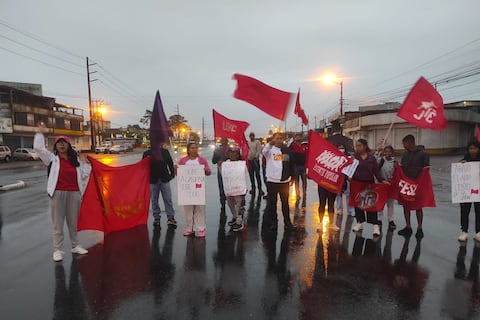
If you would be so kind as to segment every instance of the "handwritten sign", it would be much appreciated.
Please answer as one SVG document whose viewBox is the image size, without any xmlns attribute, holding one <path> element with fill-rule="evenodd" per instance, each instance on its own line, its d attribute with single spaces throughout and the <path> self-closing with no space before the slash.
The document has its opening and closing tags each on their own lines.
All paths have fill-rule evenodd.
<svg viewBox="0 0 480 320">
<path fill-rule="evenodd" d="M 177 169 L 177 185 L 178 205 L 205 205 L 205 170 L 203 165 L 180 165 Z"/>
<path fill-rule="evenodd" d="M 242 195 L 246 194 L 247 189 L 246 184 L 246 161 L 228 161 L 222 163 L 222 176 L 224 188 L 224 191 L 227 196 L 231 196 Z"/>
<path fill-rule="evenodd" d="M 465 163 L 452 163 L 451 172 L 452 198 L 452 203 L 476 202 L 480 202 L 480 162 L 469 162 Z"/>
</svg>

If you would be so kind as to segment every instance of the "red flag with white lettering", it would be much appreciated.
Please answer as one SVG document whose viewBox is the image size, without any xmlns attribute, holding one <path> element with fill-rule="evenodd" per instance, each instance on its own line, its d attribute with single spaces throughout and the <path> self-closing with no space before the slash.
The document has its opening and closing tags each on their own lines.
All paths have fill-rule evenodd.
<svg viewBox="0 0 480 320">
<path fill-rule="evenodd" d="M 82 201 L 79 215 L 77 228 L 79 231 L 84 230 L 96 230 L 103 231 L 106 235 L 111 232 L 127 229 L 147 223 L 150 204 L 150 187 L 149 183 L 150 173 L 150 164 L 151 158 L 148 157 L 134 164 L 117 167 L 113 167 L 106 165 L 91 157 L 88 158 L 92 166 L 92 173 L 89 179 Z"/>
<path fill-rule="evenodd" d="M 294 109 L 294 114 L 301 118 L 302 120 L 303 125 L 308 125 L 308 119 L 300 103 L 300 88 L 297 95 L 295 106 Z"/>
<path fill-rule="evenodd" d="M 342 173 L 342 169 L 352 164 L 353 160 L 348 157 L 320 135 L 312 130 L 309 131 L 309 147 L 307 153 L 307 162 L 308 176 L 320 186 L 334 193 L 341 193 L 344 179 L 344 174 Z"/>
<path fill-rule="evenodd" d="M 395 168 L 391 183 L 390 193 L 389 197 L 398 200 L 398 202 L 410 210 L 416 210 L 428 207 L 436 207 L 436 205 L 433 191 L 433 187 L 428 167 L 423 168 L 416 180 L 412 180 L 405 175 L 401 166 L 397 164 Z"/>
<path fill-rule="evenodd" d="M 390 185 L 382 183 L 377 184 L 357 181 L 351 179 L 350 186 L 350 191 L 349 206 L 355 207 L 367 211 L 377 212 L 383 210 L 388 197 Z"/>
<path fill-rule="evenodd" d="M 398 111 L 397 116 L 420 128 L 424 128 L 443 131 L 447 125 L 447 119 L 444 114 L 444 108 L 443 99 L 436 89 L 424 78 L 421 76 L 407 96 L 404 102 Z"/>
<path fill-rule="evenodd" d="M 239 145 L 241 150 L 242 158 L 246 159 L 249 150 L 248 143 L 245 137 L 245 131 L 250 125 L 248 122 L 230 119 L 224 116 L 213 109 L 214 135 L 216 137 L 228 138 L 233 140 Z"/>
<path fill-rule="evenodd" d="M 290 101 L 294 94 L 274 88 L 258 80 L 251 77 L 239 74 L 234 74 L 233 79 L 237 80 L 237 86 L 234 92 L 234 97 L 249 103 L 268 114 L 280 120 L 284 121 L 290 102 Z"/>
</svg>

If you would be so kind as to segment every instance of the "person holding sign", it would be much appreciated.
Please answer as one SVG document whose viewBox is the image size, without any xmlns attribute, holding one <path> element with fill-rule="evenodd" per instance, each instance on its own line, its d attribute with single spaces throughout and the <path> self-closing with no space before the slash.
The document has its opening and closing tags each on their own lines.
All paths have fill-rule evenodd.
<svg viewBox="0 0 480 320">
<path fill-rule="evenodd" d="M 365 139 L 358 139 L 355 143 L 355 152 L 354 156 L 359 162 L 358 166 L 352 177 L 352 181 L 356 180 L 360 182 L 374 183 L 374 177 L 380 182 L 384 182 L 384 179 L 381 175 L 377 161 L 374 155 L 372 155 L 368 143 Z M 366 211 L 358 207 L 355 207 L 355 212 L 357 223 L 353 229 L 354 232 L 358 232 L 362 230 L 365 221 L 374 225 L 373 228 L 373 236 L 380 236 L 380 230 L 377 212 L 371 211 Z"/>
<path fill-rule="evenodd" d="M 186 222 L 186 228 L 183 234 L 185 236 L 190 236 L 195 235 L 202 238 L 206 236 L 205 230 L 206 226 L 205 221 L 205 211 L 204 196 L 203 199 L 203 204 L 184 204 L 183 206 Z M 208 177 L 211 173 L 211 172 L 206 159 L 198 155 L 198 147 L 196 143 L 190 142 L 187 146 L 187 155 L 179 160 L 178 166 L 193 166 L 203 166 L 204 174 Z M 199 179 L 196 181 L 186 181 L 184 185 L 188 186 L 188 182 L 196 188 L 205 188 L 204 184 L 205 180 L 203 176 L 203 180 Z M 193 176 L 193 169 L 192 171 L 192 179 L 197 179 L 197 176 Z M 181 183 L 182 179 L 178 179 L 177 183 Z"/>
<path fill-rule="evenodd" d="M 469 216 L 472 204 L 470 201 L 466 203 L 460 203 L 461 213 L 461 228 L 462 232 L 458 238 L 459 241 L 463 242 L 467 241 L 468 237 L 469 220 Z M 462 163 L 476 161 L 480 161 L 480 144 L 477 140 L 473 140 L 468 143 L 467 148 L 467 152 L 463 158 L 460 162 Z M 475 220 L 475 240 L 480 241 L 480 202 L 474 202 Z"/>
<path fill-rule="evenodd" d="M 223 184 L 227 200 L 227 203 L 232 213 L 232 220 L 228 223 L 234 232 L 240 231 L 244 228 L 243 217 L 245 203 L 246 187 L 246 174 L 247 170 L 245 161 L 240 161 L 240 149 L 236 148 L 232 148 L 229 153 L 230 159 L 226 161 L 222 164 L 222 174 Z"/>
<path fill-rule="evenodd" d="M 283 136 L 281 132 L 276 132 L 269 143 L 265 145 L 262 151 L 263 155 L 266 159 L 267 193 L 267 207 L 265 211 L 266 222 L 271 224 L 270 226 L 272 230 L 276 230 L 277 222 L 276 211 L 278 194 L 280 197 L 284 222 L 285 230 L 288 231 L 294 230 L 294 226 L 291 221 L 290 216 L 289 204 L 288 200 L 289 196 L 289 187 L 291 183 L 291 179 L 294 169 L 292 160 L 288 148 L 283 145 Z"/>
</svg>

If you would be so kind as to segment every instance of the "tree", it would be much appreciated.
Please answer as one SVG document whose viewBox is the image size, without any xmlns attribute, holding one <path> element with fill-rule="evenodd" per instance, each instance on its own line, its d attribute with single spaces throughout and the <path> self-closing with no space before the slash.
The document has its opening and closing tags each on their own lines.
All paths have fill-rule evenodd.
<svg viewBox="0 0 480 320">
<path fill-rule="evenodd" d="M 152 114 L 152 111 L 147 109 L 145 112 L 145 113 L 140 120 L 140 123 L 144 124 L 145 127 L 148 127 L 150 123 Z"/>
</svg>

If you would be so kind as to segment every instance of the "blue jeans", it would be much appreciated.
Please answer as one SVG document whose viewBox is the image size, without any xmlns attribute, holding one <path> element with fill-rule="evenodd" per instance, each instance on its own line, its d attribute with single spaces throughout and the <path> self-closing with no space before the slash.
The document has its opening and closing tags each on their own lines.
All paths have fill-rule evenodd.
<svg viewBox="0 0 480 320">
<path fill-rule="evenodd" d="M 297 197 L 300 196 L 299 186 L 300 184 L 300 178 L 302 181 L 302 196 L 305 196 L 306 192 L 306 173 L 305 166 L 301 165 L 295 165 L 294 170 L 294 179 L 295 189 Z"/>
<path fill-rule="evenodd" d="M 165 207 L 167 218 L 174 218 L 175 214 L 172 201 L 172 194 L 169 181 L 165 183 L 160 181 L 154 184 L 150 184 L 151 204 L 154 218 L 160 218 L 160 214 L 161 210 L 159 204 L 159 196 L 160 192 L 161 192 Z"/>
</svg>

